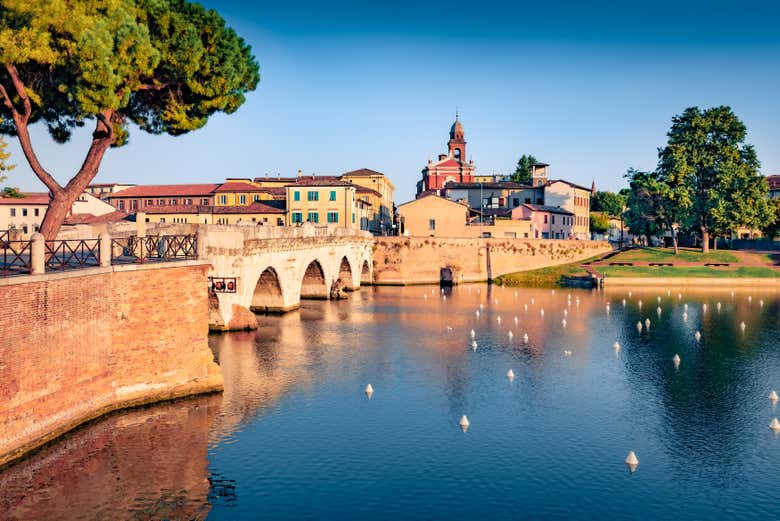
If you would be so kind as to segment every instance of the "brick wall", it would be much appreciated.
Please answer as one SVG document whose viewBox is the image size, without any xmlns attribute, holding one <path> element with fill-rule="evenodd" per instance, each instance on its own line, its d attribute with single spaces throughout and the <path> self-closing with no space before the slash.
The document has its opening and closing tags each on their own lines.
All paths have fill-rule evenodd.
<svg viewBox="0 0 780 521">
<path fill-rule="evenodd" d="M 222 389 L 222 377 L 207 344 L 208 322 L 207 265 L 195 262 L 102 268 L 0 281 L 0 307 L 5 315 L 0 321 L 0 465 L 88 420 L 119 408 Z"/>
<path fill-rule="evenodd" d="M 455 283 L 485 281 L 504 274 L 573 262 L 610 251 L 612 247 L 605 241 L 498 239 L 468 239 L 383 237 L 377 238 L 373 256 L 374 268 L 374 284 L 407 284 L 438 283 L 440 279 L 440 269 L 447 267 L 452 270 Z M 489 274 L 488 269 L 487 246 L 490 250 Z"/>
</svg>

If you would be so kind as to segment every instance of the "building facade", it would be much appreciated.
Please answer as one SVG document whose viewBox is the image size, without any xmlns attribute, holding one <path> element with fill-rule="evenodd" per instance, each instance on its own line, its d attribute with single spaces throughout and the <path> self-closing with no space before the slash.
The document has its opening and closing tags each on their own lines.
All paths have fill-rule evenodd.
<svg viewBox="0 0 780 521">
<path fill-rule="evenodd" d="M 179 184 L 177 185 L 143 185 L 135 186 L 104 196 L 105 200 L 117 209 L 129 213 L 134 213 L 142 211 L 149 207 L 190 206 L 213 206 L 215 193 L 220 184 Z"/>
</svg>

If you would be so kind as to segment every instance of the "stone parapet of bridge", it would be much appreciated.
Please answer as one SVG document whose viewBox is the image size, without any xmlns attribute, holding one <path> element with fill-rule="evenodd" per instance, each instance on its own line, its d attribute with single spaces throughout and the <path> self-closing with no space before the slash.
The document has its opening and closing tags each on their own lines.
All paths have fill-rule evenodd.
<svg viewBox="0 0 780 521">
<path fill-rule="evenodd" d="M 211 263 L 210 277 L 225 284 L 212 285 L 210 297 L 210 327 L 215 330 L 247 329 L 256 327 L 255 313 L 282 313 L 298 308 L 302 299 L 332 299 L 341 298 L 372 280 L 372 259 L 373 237 L 367 232 L 307 224 L 299 227 L 265 227 L 202 225 L 198 227 L 198 257 Z"/>
</svg>

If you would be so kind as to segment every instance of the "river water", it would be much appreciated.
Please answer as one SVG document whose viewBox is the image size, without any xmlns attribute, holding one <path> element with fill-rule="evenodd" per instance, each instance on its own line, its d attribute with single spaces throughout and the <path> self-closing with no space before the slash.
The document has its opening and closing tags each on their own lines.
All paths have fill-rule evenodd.
<svg viewBox="0 0 780 521">
<path fill-rule="evenodd" d="M 440 292 L 439 287 L 365 288 L 344 302 L 306 302 L 301 310 L 279 317 L 260 317 L 259 331 L 211 336 L 210 343 L 225 375 L 225 393 L 115 414 L 0 472 L 0 520 L 93 519 L 469 519 L 780 519 L 780 437 L 767 427 L 780 410 L 767 398 L 772 389 L 780 390 L 780 304 L 776 290 L 732 290 L 722 287 L 700 291 L 665 289 L 591 291 L 501 288 L 471 285 Z M 634 473 L 623 463 L 631 449 L 640 462 Z M 457 424 L 464 413 L 471 423 L 466 433 Z M 648 318 L 652 324 L 639 333 L 636 322 Z M 363 391 L 369 382 L 375 390 L 370 400 Z"/>
</svg>

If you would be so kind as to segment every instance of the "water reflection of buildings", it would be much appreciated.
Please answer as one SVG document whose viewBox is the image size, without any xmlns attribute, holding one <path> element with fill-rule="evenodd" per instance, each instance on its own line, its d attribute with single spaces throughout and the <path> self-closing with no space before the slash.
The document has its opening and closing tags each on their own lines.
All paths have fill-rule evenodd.
<svg viewBox="0 0 780 521">
<path fill-rule="evenodd" d="M 84 519 L 205 519 L 210 509 L 208 500 L 210 485 L 208 477 L 207 436 L 221 400 L 218 394 L 190 400 L 171 403 L 114 415 L 74 433 L 63 440 L 0 473 L 0 517 L 4 520 Z"/>
</svg>

